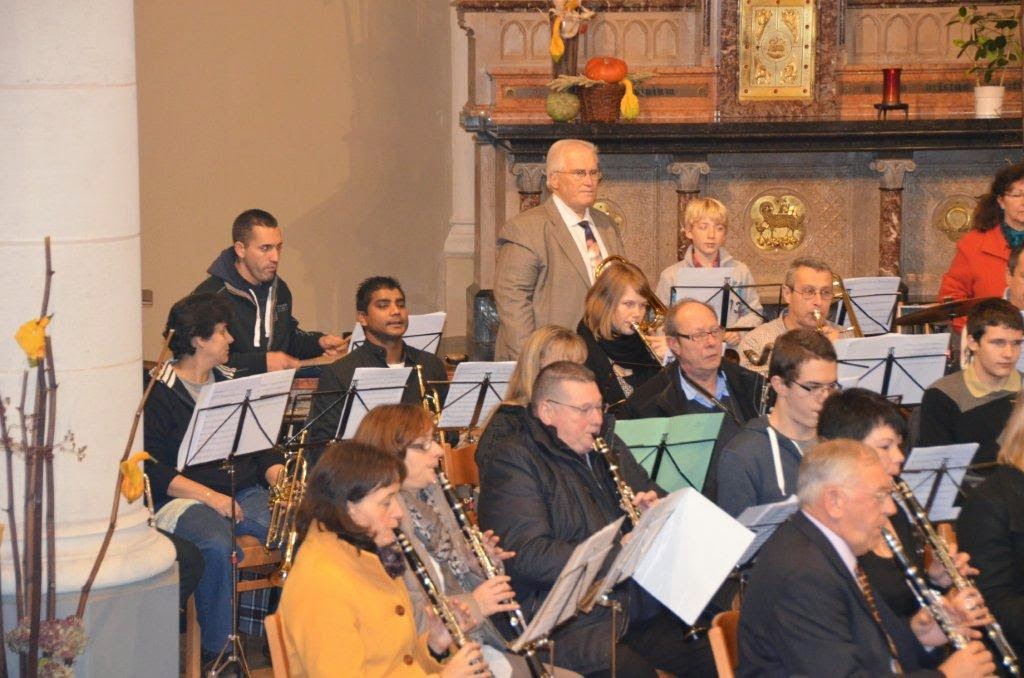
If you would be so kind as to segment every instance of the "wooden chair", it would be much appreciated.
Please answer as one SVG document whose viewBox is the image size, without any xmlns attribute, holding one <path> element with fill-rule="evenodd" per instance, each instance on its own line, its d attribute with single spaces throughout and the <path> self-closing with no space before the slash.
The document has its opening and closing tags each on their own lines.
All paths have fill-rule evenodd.
<svg viewBox="0 0 1024 678">
<path fill-rule="evenodd" d="M 237 586 L 237 593 L 274 587 L 276 584 L 271 580 L 271 576 L 278 568 L 283 558 L 278 550 L 267 551 L 260 540 L 250 535 L 236 536 L 236 544 L 241 552 L 241 558 L 238 566 L 240 570 L 248 570 L 264 575 L 254 579 L 240 579 Z M 188 599 L 186 611 L 186 621 L 184 669 L 183 674 L 186 678 L 199 678 L 202 674 L 200 631 L 194 599 L 194 595 Z"/>
<path fill-rule="evenodd" d="M 739 612 L 735 611 L 727 611 L 720 613 L 714 617 L 711 628 L 708 634 L 719 678 L 733 678 L 739 659 L 737 636 Z"/>
<path fill-rule="evenodd" d="M 281 621 L 276 613 L 267 615 L 264 621 L 265 629 L 269 645 L 274 678 L 289 678 L 290 673 L 284 641 Z"/>
<path fill-rule="evenodd" d="M 458 448 L 451 448 L 445 445 L 445 453 L 442 463 L 444 471 L 452 485 L 456 487 L 463 485 L 472 485 L 475 489 L 479 484 L 479 472 L 475 461 L 476 443 L 471 443 Z"/>
</svg>

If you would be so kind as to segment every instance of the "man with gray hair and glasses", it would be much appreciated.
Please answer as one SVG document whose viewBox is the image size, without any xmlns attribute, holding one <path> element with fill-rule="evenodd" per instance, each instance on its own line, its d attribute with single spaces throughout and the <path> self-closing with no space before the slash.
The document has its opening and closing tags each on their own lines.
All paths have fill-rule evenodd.
<svg viewBox="0 0 1024 678">
<path fill-rule="evenodd" d="M 771 348 L 778 337 L 788 331 L 800 328 L 817 331 L 834 343 L 838 338 L 849 338 L 854 336 L 853 332 L 827 320 L 830 307 L 834 299 L 833 284 L 833 273 L 828 263 L 813 257 L 800 257 L 791 262 L 785 274 L 782 290 L 782 300 L 788 307 L 778 318 L 747 333 L 739 342 L 739 350 L 741 365 L 762 374 L 767 374 Z"/>
<path fill-rule="evenodd" d="M 822 443 L 803 458 L 796 486 L 801 508 L 779 527 L 760 551 L 746 590 L 740 615 L 738 676 L 766 678 L 797 676 L 886 676 L 895 675 L 963 677 L 995 675 L 993 656 L 975 639 L 940 663 L 945 655 L 928 649 L 947 644 L 948 639 L 925 607 L 908 620 L 898 617 L 873 590 L 856 559 L 878 545 L 887 517 L 897 512 L 891 496 L 892 482 L 873 450 L 859 441 L 840 439 Z M 981 633 L 958 626 L 968 638 L 979 638 Z"/>
<path fill-rule="evenodd" d="M 526 338 L 537 327 L 553 323 L 574 330 L 583 312 L 584 299 L 596 276 L 595 268 L 602 259 L 612 255 L 624 255 L 624 249 L 618 229 L 613 219 L 593 208 L 602 174 L 599 166 L 597 146 L 575 138 L 556 141 L 548 150 L 546 164 L 546 182 L 551 194 L 545 202 L 516 216 L 505 224 L 498 234 L 494 292 L 499 319 L 495 356 L 499 360 L 516 360 Z"/>
</svg>

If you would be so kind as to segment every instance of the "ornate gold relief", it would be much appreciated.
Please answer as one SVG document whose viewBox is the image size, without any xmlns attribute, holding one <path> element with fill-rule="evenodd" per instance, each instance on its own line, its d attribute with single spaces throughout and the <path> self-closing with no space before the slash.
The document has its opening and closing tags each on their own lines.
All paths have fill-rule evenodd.
<svg viewBox="0 0 1024 678">
<path fill-rule="evenodd" d="M 816 13 L 814 0 L 740 0 L 739 81 L 739 101 L 752 101 L 813 100 L 814 84 L 814 42 L 816 30 Z"/>
<path fill-rule="evenodd" d="M 613 201 L 606 199 L 599 199 L 594 203 L 593 207 L 610 217 L 619 228 L 620 230 L 624 230 L 626 220 L 625 213 L 619 205 Z"/>
<path fill-rule="evenodd" d="M 754 200 L 748 211 L 751 220 L 750 235 L 752 241 L 758 249 L 771 252 L 793 250 L 803 242 L 805 235 L 805 218 L 806 210 L 804 202 L 797 196 L 790 194 L 781 195 L 764 195 Z"/>
<path fill-rule="evenodd" d="M 973 221 L 973 215 L 976 203 L 974 198 L 964 195 L 954 195 L 941 202 L 933 212 L 932 220 L 935 227 L 944 233 L 951 241 L 955 242 L 972 228 Z"/>
</svg>

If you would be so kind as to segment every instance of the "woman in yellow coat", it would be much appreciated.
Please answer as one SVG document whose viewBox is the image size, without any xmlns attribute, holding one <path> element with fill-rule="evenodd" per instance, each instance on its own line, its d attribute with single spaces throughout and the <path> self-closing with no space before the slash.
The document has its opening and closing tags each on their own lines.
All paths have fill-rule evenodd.
<svg viewBox="0 0 1024 678">
<path fill-rule="evenodd" d="M 401 576 L 406 564 L 394 546 L 394 531 L 403 515 L 396 497 L 406 469 L 394 458 L 370 446 L 352 442 L 331 445 L 311 472 L 297 527 L 305 536 L 282 594 L 279 611 L 289 666 L 293 676 L 415 676 L 438 675 L 447 678 L 490 675 L 477 644 L 471 642 L 461 649 L 451 648 L 452 657 L 442 665 L 436 658 L 450 649 L 451 637 L 435 617 L 428 632 L 417 638 L 412 605 Z"/>
</svg>

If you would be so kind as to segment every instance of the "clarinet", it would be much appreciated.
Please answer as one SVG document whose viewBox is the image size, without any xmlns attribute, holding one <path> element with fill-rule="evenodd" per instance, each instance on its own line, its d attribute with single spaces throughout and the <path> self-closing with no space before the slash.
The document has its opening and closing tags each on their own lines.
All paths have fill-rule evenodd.
<svg viewBox="0 0 1024 678">
<path fill-rule="evenodd" d="M 505 574 L 504 566 L 501 560 L 492 559 L 484 544 L 483 536 L 478 527 L 469 520 L 444 471 L 437 470 L 436 473 L 445 497 L 462 531 L 465 538 L 477 559 L 486 578 L 490 579 Z M 508 613 L 510 624 L 517 635 L 521 635 L 525 629 L 526 623 L 522 610 L 517 608 Z"/>
<path fill-rule="evenodd" d="M 432 608 L 448 631 L 456 648 L 461 649 L 469 642 L 467 637 L 461 628 L 454 610 L 431 576 L 420 557 L 405 534 L 397 527 L 394 531 L 396 542 L 400 547 L 407 562 L 427 596 Z"/>
<path fill-rule="evenodd" d="M 609 446 L 602 436 L 594 436 L 593 449 L 605 457 L 609 466 L 609 470 L 616 488 L 619 500 L 619 504 L 634 526 L 640 521 L 640 511 L 634 503 L 636 494 L 622 476 L 619 469 L 618 456 Z"/>
<path fill-rule="evenodd" d="M 892 493 L 894 500 L 901 506 L 932 551 L 936 559 L 947 573 L 957 590 L 977 589 L 974 582 L 960 573 L 949 551 L 948 545 L 929 519 L 925 510 L 916 497 L 908 484 L 901 478 L 897 477 L 894 482 L 896 490 Z M 1000 662 L 1009 674 L 1016 676 L 1021 675 L 1018 657 L 1006 638 L 1000 624 L 995 619 L 984 627 L 986 635 L 999 655 Z"/>
<path fill-rule="evenodd" d="M 950 618 L 943 604 L 941 595 L 929 587 L 916 565 L 911 562 L 898 538 L 886 528 L 882 528 L 882 535 L 889 546 L 902 569 L 909 587 L 922 607 L 926 607 L 935 619 L 944 633 L 950 640 L 954 648 L 958 650 L 964 648 L 970 641 L 957 630 L 955 622 Z"/>
</svg>

